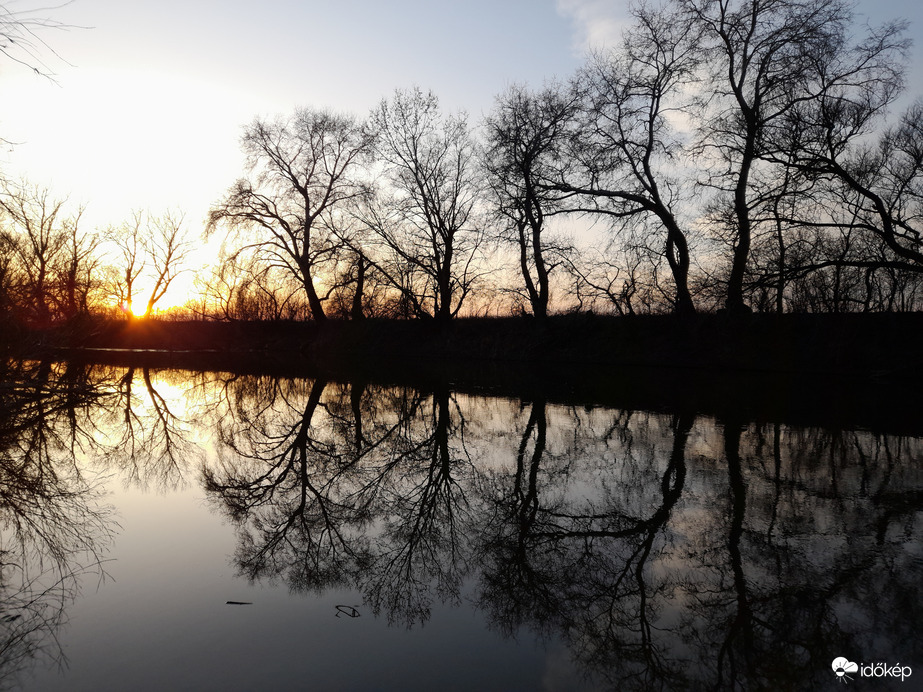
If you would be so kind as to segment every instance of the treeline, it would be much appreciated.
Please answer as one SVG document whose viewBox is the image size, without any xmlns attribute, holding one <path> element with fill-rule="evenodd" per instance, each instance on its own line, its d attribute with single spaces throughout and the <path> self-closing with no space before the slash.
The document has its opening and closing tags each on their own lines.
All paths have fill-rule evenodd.
<svg viewBox="0 0 923 692">
<path fill-rule="evenodd" d="M 220 319 L 311 319 L 377 317 L 450 319 L 460 314 L 531 314 L 540 319 L 553 311 L 584 310 L 618 313 L 910 311 L 923 306 L 923 102 L 890 116 L 904 97 L 904 71 L 910 45 L 904 21 L 860 29 L 846 0 L 768 0 L 667 0 L 638 6 L 620 45 L 591 55 L 576 75 L 535 89 L 514 85 L 498 96 L 491 112 L 473 125 L 464 113 L 445 114 L 434 94 L 418 89 L 398 90 L 364 118 L 307 108 L 273 120 L 255 119 L 241 137 L 248 169 L 210 211 L 204 234 L 223 238 L 223 256 L 215 268 L 197 277 L 197 294 L 186 307 L 199 316 Z M 76 303 L 50 296 L 39 311 L 39 288 L 8 280 L 4 258 L 3 300 L 27 300 L 19 312 L 68 315 Z M 108 293 L 132 301 L 132 266 L 124 235 Z M 29 231 L 7 203 L 5 246 L 14 247 Z M 59 276 L 85 276 L 88 296 L 96 268 L 87 254 L 84 273 L 58 271 Z M 30 259 L 3 251 L 29 272 Z"/>
<path fill-rule="evenodd" d="M 185 270 L 183 263 L 192 246 L 185 229 L 183 215 L 172 212 L 156 215 L 137 212 L 127 222 L 103 229 L 87 230 L 81 223 L 84 209 L 69 210 L 65 199 L 56 199 L 48 190 L 22 182 L 0 181 L 0 314 L 7 323 L 41 327 L 91 314 L 113 315 L 150 314 L 176 277 Z"/>
</svg>

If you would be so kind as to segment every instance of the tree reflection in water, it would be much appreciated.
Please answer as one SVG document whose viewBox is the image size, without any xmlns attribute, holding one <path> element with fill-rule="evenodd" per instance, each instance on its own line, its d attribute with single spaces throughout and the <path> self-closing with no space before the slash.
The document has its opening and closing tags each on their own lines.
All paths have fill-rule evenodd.
<svg viewBox="0 0 923 692">
<path fill-rule="evenodd" d="M 205 468 L 206 489 L 219 495 L 231 517 L 241 524 L 241 545 L 236 556 L 240 570 L 251 579 L 284 577 L 295 590 L 321 589 L 339 584 L 367 563 L 368 546 L 361 529 L 368 519 L 360 498 L 354 497 L 349 470 L 354 464 L 355 454 L 351 453 L 352 441 L 339 436 L 326 418 L 321 398 L 327 384 L 322 380 L 312 382 L 271 382 L 269 387 L 255 389 L 260 398 L 237 403 L 249 412 L 238 418 L 225 419 L 219 429 L 220 469 Z M 242 390 L 241 398 L 253 394 Z"/>
<path fill-rule="evenodd" d="M 220 498 L 226 511 L 240 525 L 241 539 L 237 560 L 240 571 L 251 579 L 284 578 L 293 590 L 305 591 L 346 584 L 360 586 L 372 611 L 408 625 L 427 620 L 433 593 L 443 600 L 457 600 L 469 550 L 459 527 L 471 524 L 465 492 L 474 471 L 464 447 L 464 423 L 447 390 L 430 397 L 405 389 L 367 391 L 362 385 L 348 387 L 316 382 L 278 382 L 257 389 L 264 398 L 241 405 L 256 415 L 223 419 L 219 435 L 221 461 L 216 469 L 205 469 L 206 488 Z M 252 393 L 241 391 L 241 399 Z"/>
<path fill-rule="evenodd" d="M 111 535 L 109 511 L 100 501 L 97 490 L 86 480 L 74 460 L 77 453 L 95 445 L 91 415 L 106 394 L 83 368 L 37 363 L 16 364 L 4 363 L 0 375 L 0 687 L 15 686 L 18 677 L 39 659 L 62 663 L 63 654 L 57 643 L 57 631 L 66 618 L 66 609 L 77 593 L 81 576 L 91 573 L 103 578 L 102 563 Z"/>
<path fill-rule="evenodd" d="M 916 662 L 923 650 L 917 594 L 923 575 L 923 445 L 920 438 L 762 423 L 726 416 L 716 420 L 685 409 L 662 413 L 571 406 L 534 397 L 527 402 L 465 395 L 443 387 L 426 393 L 405 387 L 299 379 L 30 364 L 6 373 L 0 393 L 0 517 L 3 542 L 0 557 L 0 684 L 12 679 L 40 653 L 55 657 L 54 636 L 83 571 L 99 568 L 112 525 L 76 461 L 79 456 L 108 464 L 132 484 L 167 491 L 194 480 L 188 470 L 201 463 L 205 492 L 237 527 L 236 567 L 248 579 L 280 582 L 301 593 L 348 586 L 363 593 L 364 608 L 402 627 L 420 626 L 431 618 L 434 604 L 461 604 L 479 609 L 492 628 L 509 637 L 528 630 L 569 646 L 574 661 L 596 684 L 623 689 L 798 689 L 830 684 L 832 657 Z M 172 383 L 184 398 L 171 398 Z"/>
<path fill-rule="evenodd" d="M 669 415 L 599 409 L 580 410 L 536 400 L 519 408 L 511 401 L 460 397 L 445 390 L 425 394 L 407 389 L 336 385 L 316 381 L 265 384 L 242 408 L 257 412 L 244 418 L 224 417 L 221 464 L 206 471 L 207 487 L 242 527 L 238 566 L 249 578 L 281 578 L 297 591 L 345 584 L 362 590 L 371 609 L 407 626 L 425 622 L 434 598 L 451 604 L 469 599 L 501 633 L 512 636 L 523 627 L 565 640 L 588 673 L 624 688 L 791 687 L 826 681 L 831 652 L 846 651 L 910 661 L 921 652 L 921 637 L 913 624 L 919 605 L 909 602 L 923 570 L 913 552 L 921 544 L 921 447 L 919 439 L 710 419 L 682 411 Z"/>
<path fill-rule="evenodd" d="M 109 463 L 118 467 L 127 485 L 145 488 L 151 487 L 164 491 L 183 487 L 200 451 L 190 440 L 192 424 L 174 411 L 162 391 L 170 386 L 170 379 L 178 378 L 185 385 L 186 374 L 158 373 L 160 381 L 156 385 L 150 368 L 102 369 L 97 373 L 101 382 L 115 382 L 114 395 L 109 397 L 101 412 L 105 420 L 102 429 L 113 438 L 107 441 Z"/>
<path fill-rule="evenodd" d="M 495 477 L 492 497 L 500 498 L 493 513 L 500 520 L 488 529 L 484 543 L 488 555 L 479 602 L 503 632 L 511 634 L 525 623 L 547 632 L 561 631 L 575 646 L 574 652 L 589 669 L 613 673 L 624 688 L 635 682 L 641 689 L 670 682 L 673 687 L 684 677 L 659 631 L 665 596 L 679 585 L 682 569 L 662 574 L 655 564 L 676 546 L 669 525 L 672 510 L 681 496 L 686 476 L 685 444 L 695 417 L 681 414 L 672 421 L 672 440 L 661 459 L 656 457 L 648 425 L 635 414 L 617 418 L 600 439 L 609 444 L 611 467 L 594 469 L 599 491 L 591 494 L 560 493 L 560 486 L 573 476 L 587 473 L 578 467 L 586 458 L 590 440 L 572 444 L 554 456 L 565 465 L 546 477 L 541 468 L 546 449 L 546 404 L 535 402 L 519 448 L 514 478 Z M 528 465 L 524 464 L 525 450 L 534 430 L 534 442 Z"/>
</svg>

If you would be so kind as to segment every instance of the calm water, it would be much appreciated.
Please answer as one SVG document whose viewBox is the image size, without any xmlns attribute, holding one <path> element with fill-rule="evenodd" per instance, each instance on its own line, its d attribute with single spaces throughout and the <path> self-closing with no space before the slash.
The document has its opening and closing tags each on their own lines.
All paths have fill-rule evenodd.
<svg viewBox="0 0 923 692">
<path fill-rule="evenodd" d="M 242 375 L 32 364 L 5 365 L 0 405 L 0 688 L 35 690 L 400 690 L 837 689 L 832 659 L 910 666 L 910 679 L 851 677 L 854 689 L 920 689 L 923 682 L 923 438 L 868 430 L 844 430 L 708 417 L 692 411 L 657 413 L 436 391 Z"/>
</svg>

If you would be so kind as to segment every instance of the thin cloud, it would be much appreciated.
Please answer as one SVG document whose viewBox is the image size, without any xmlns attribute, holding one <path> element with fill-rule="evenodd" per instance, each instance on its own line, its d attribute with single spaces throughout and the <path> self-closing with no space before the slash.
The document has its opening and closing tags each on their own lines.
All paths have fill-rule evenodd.
<svg viewBox="0 0 923 692">
<path fill-rule="evenodd" d="M 628 0 L 557 0 L 557 10 L 559 14 L 571 20 L 574 25 L 574 34 L 573 47 L 576 52 L 585 53 L 590 50 L 599 49 L 615 45 L 620 40 L 623 30 L 630 21 Z"/>
</svg>

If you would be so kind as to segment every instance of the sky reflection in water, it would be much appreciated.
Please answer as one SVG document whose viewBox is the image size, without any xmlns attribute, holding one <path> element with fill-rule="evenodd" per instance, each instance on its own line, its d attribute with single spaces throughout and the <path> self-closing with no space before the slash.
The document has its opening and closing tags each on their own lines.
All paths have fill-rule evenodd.
<svg viewBox="0 0 923 692">
<path fill-rule="evenodd" d="M 331 382 L 102 367 L 8 365 L 2 392 L 0 524 L 3 538 L 0 625 L 0 687 L 21 683 L 25 689 L 295 689 L 581 689 L 811 688 L 835 682 L 832 659 L 902 662 L 923 672 L 918 589 L 923 579 L 923 446 L 917 437 L 708 418 L 689 412 L 666 414 Z"/>
</svg>

